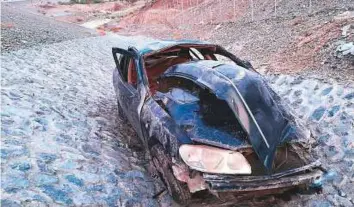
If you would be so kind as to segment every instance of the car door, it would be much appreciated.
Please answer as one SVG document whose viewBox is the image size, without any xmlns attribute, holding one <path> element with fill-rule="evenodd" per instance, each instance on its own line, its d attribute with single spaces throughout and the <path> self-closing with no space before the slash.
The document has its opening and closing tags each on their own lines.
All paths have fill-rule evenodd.
<svg viewBox="0 0 354 207">
<path fill-rule="evenodd" d="M 134 51 L 130 51 L 119 48 L 113 48 L 112 51 L 116 66 L 113 77 L 114 87 L 116 91 L 118 101 L 122 108 L 126 116 L 133 127 L 138 134 L 140 138 L 143 138 L 141 130 L 140 115 L 141 109 L 145 99 L 146 92 L 139 69 L 139 60 L 137 55 Z"/>
</svg>

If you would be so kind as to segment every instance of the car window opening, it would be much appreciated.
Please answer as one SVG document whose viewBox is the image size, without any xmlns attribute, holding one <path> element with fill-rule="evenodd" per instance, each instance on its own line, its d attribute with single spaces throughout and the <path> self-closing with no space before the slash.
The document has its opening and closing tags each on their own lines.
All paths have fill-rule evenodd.
<svg viewBox="0 0 354 207">
<path fill-rule="evenodd" d="M 156 92 L 158 83 L 157 83 L 160 76 L 162 74 L 170 67 L 179 64 L 186 63 L 192 61 L 208 60 L 212 60 L 217 61 L 217 60 L 214 54 L 215 50 L 215 47 L 208 46 L 188 45 L 180 46 L 172 47 L 160 52 L 148 55 L 144 57 L 144 63 L 149 83 L 150 92 L 153 94 Z"/>
<path fill-rule="evenodd" d="M 128 66 L 128 77 L 127 79 L 129 84 L 131 85 L 135 88 L 137 88 L 137 78 L 138 80 L 137 71 L 135 65 L 135 63 L 133 59 L 130 59 Z"/>
<path fill-rule="evenodd" d="M 137 85 L 138 79 L 137 70 L 134 59 L 128 56 L 121 56 L 120 59 L 119 67 L 117 68 L 121 76 L 123 81 L 129 84 L 135 88 L 136 89 L 137 89 Z"/>
</svg>

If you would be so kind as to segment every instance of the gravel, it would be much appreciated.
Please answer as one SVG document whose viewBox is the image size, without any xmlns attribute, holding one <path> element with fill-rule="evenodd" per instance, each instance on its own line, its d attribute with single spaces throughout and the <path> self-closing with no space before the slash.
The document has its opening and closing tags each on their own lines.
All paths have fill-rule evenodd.
<svg viewBox="0 0 354 207">
<path fill-rule="evenodd" d="M 9 3 L 1 3 L 1 52 L 3 53 L 9 51 L 17 50 L 22 48 L 26 48 L 41 44 L 48 44 L 61 41 L 92 36 L 96 35 L 94 30 L 90 30 L 76 25 L 62 22 L 58 22 L 52 19 L 33 13 L 29 12 L 25 2 L 13 2 Z"/>
</svg>

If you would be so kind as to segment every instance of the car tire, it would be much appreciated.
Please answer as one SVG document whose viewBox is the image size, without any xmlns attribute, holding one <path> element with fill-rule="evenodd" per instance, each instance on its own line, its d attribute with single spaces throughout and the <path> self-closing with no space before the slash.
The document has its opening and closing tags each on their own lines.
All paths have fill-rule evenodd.
<svg viewBox="0 0 354 207">
<path fill-rule="evenodd" d="M 125 115 L 123 110 L 119 102 L 117 100 L 118 110 L 118 116 L 122 122 L 123 121 L 126 122 L 127 120 L 127 119 L 126 115 Z"/>
<path fill-rule="evenodd" d="M 174 175 L 172 169 L 172 161 L 170 157 L 166 155 L 166 153 L 161 144 L 155 144 L 150 150 L 153 163 L 160 176 L 160 177 L 166 186 L 171 197 L 179 204 L 184 205 L 188 205 L 189 202 L 191 198 L 191 194 L 188 188 L 187 184 L 177 180 Z"/>
</svg>

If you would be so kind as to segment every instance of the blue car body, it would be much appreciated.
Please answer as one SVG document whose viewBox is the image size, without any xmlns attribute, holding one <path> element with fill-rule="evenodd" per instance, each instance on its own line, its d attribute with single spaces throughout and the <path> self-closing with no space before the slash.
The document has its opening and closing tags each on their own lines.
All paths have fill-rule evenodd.
<svg viewBox="0 0 354 207">
<path fill-rule="evenodd" d="M 188 40 L 175 41 L 171 40 L 150 43 L 136 48 L 132 47 L 127 49 L 117 48 L 112 49 L 114 59 L 117 67 L 114 71 L 113 78 L 114 87 L 117 95 L 119 106 L 137 132 L 147 149 L 157 142 L 161 144 L 172 157 L 179 160 L 178 149 L 183 144 L 191 144 L 200 143 L 232 150 L 253 149 L 267 173 L 263 179 L 268 181 L 284 177 L 283 185 L 294 185 L 295 180 L 290 180 L 289 176 L 320 166 L 319 162 L 310 160 L 301 167 L 275 174 L 272 169 L 276 154 L 276 149 L 286 143 L 306 141 L 309 135 L 303 126 L 299 125 L 297 121 L 286 106 L 282 102 L 280 98 L 271 88 L 266 81 L 249 63 L 238 58 L 220 46 L 204 42 Z M 204 56 L 210 55 L 212 60 L 194 59 L 187 62 L 173 65 L 161 73 L 159 80 L 173 79 L 174 78 L 189 81 L 201 89 L 211 93 L 231 110 L 225 112 L 225 116 L 231 114 L 236 118 L 240 128 L 239 133 L 234 131 L 229 133 L 230 129 L 209 125 L 194 112 L 201 110 L 198 96 L 187 90 L 179 88 L 171 88 L 166 92 L 151 92 L 150 83 L 146 66 L 146 58 L 151 57 L 165 51 L 174 51 L 181 48 L 194 48 Z M 215 190 L 232 190 L 244 188 L 239 186 L 242 180 L 220 175 L 212 175 L 205 173 L 205 178 Z M 138 80 L 132 85 L 128 83 L 123 76 L 127 74 L 121 71 L 124 62 L 123 56 L 129 57 L 134 62 Z M 231 60 L 235 64 L 226 64 L 214 58 L 214 54 L 221 55 Z M 305 176 L 302 182 L 317 178 L 319 172 Z M 220 115 L 224 113 L 220 109 Z"/>
</svg>

